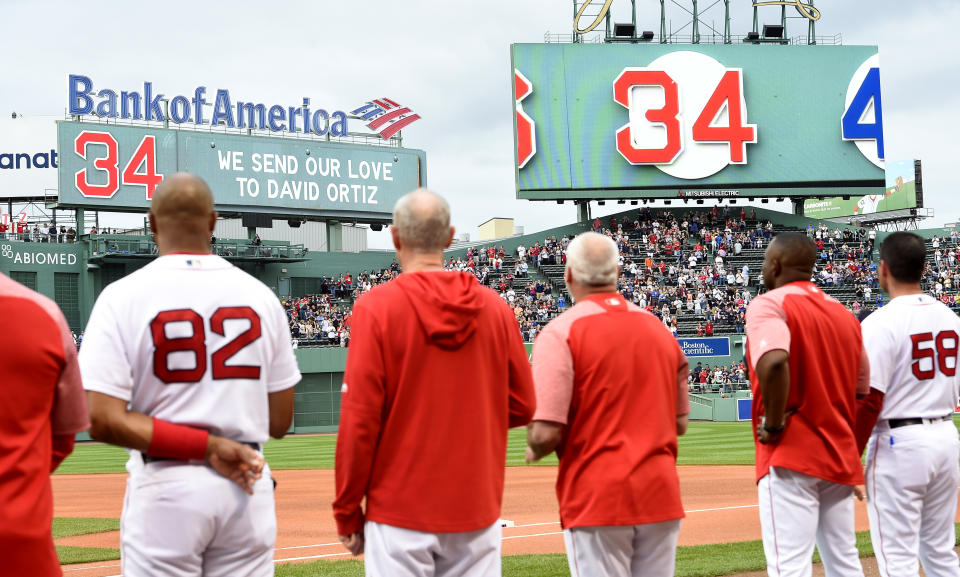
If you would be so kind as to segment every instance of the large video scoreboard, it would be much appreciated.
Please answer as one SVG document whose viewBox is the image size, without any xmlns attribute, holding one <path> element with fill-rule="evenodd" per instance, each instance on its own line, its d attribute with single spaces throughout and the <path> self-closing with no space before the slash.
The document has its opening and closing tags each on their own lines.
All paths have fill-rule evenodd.
<svg viewBox="0 0 960 577">
<path fill-rule="evenodd" d="M 803 196 L 883 194 L 885 184 L 882 112 L 877 47 L 865 46 L 697 45 L 642 44 L 513 44 L 514 114 L 515 174 L 518 199 L 594 199 L 656 197 Z"/>
</svg>

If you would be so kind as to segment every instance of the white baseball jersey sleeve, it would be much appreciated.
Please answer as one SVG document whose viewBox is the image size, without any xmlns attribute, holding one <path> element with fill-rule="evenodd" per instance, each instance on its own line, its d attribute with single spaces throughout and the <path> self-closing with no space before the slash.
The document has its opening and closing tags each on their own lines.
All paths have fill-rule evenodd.
<svg viewBox="0 0 960 577">
<path fill-rule="evenodd" d="M 914 294 L 895 298 L 866 318 L 862 324 L 863 343 L 870 360 L 871 387 L 886 393 L 879 419 L 929 418 L 940 417 L 953 413 L 958 399 L 958 348 L 960 344 L 960 318 L 947 307 L 929 295 Z"/>
<path fill-rule="evenodd" d="M 163 256 L 139 270 L 107 286 L 96 301 L 85 332 L 79 358 L 85 388 L 128 401 L 131 410 L 176 423 L 199 427 L 221 436 L 244 442 L 266 442 L 269 436 L 268 394 L 294 386 L 301 378 L 292 349 L 287 319 L 277 297 L 262 283 L 216 255 L 175 254 Z"/>
</svg>

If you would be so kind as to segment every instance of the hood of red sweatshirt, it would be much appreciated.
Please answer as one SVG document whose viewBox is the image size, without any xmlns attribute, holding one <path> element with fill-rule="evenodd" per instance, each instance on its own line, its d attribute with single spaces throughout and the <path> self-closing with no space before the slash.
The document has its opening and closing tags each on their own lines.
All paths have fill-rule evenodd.
<svg viewBox="0 0 960 577">
<path fill-rule="evenodd" d="M 402 274 L 392 282 L 398 283 L 407 297 L 429 342 L 445 349 L 457 349 L 471 338 L 476 329 L 476 318 L 482 307 L 482 288 L 473 275 L 467 273 L 439 271 L 427 271 Z"/>
</svg>

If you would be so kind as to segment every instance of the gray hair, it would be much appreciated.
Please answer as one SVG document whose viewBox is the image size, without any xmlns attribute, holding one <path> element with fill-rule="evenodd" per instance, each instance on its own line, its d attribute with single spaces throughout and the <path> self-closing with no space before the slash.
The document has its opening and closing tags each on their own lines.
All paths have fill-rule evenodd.
<svg viewBox="0 0 960 577">
<path fill-rule="evenodd" d="M 601 286 L 615 284 L 618 276 L 619 258 L 619 251 L 612 238 L 593 232 L 586 232 L 579 235 L 570 242 L 566 250 L 567 266 L 575 280 L 590 286 Z"/>
<path fill-rule="evenodd" d="M 424 188 L 419 188 L 399 198 L 394 209 L 392 226 L 397 228 L 402 244 L 417 252 L 436 252 L 445 249 L 450 239 L 450 206 L 444 198 Z"/>
</svg>

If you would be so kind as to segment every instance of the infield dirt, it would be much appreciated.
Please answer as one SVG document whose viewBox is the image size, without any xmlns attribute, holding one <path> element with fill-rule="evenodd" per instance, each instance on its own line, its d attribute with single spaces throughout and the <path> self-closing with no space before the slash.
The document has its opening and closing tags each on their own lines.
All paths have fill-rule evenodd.
<svg viewBox="0 0 960 577">
<path fill-rule="evenodd" d="M 684 507 L 687 512 L 679 537 L 679 545 L 709 544 L 761 539 L 753 466 L 680 466 L 679 470 Z M 276 495 L 278 526 L 276 559 L 343 558 L 331 512 L 331 505 L 334 495 L 334 472 L 330 470 L 285 470 L 273 472 L 278 484 Z M 502 517 L 516 525 L 504 529 L 503 554 L 508 555 L 526 553 L 562 553 L 564 549 L 554 488 L 556 467 L 507 467 Z M 120 517 L 127 475 L 102 474 L 98 475 L 65 475 L 52 477 L 56 516 L 95 517 Z M 105 533 L 59 539 L 56 544 L 94 547 L 119 547 L 119 532 Z M 99 577 L 119 574 L 119 562 L 103 562 L 84 567 L 80 565 L 64 566 L 66 576 Z M 868 529 L 865 504 L 856 503 L 856 527 L 858 531 Z"/>
</svg>

